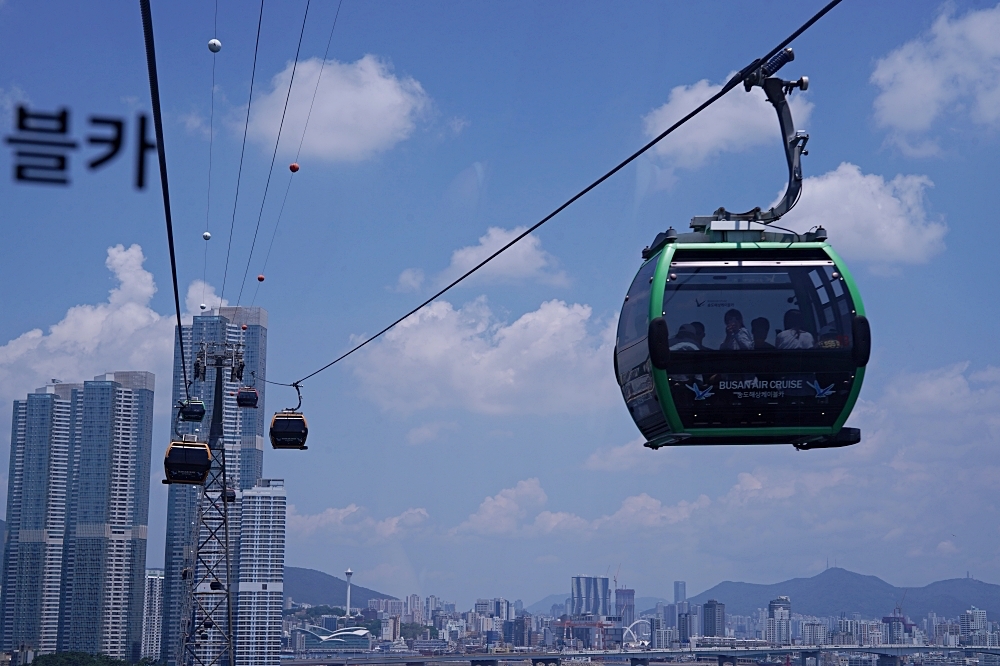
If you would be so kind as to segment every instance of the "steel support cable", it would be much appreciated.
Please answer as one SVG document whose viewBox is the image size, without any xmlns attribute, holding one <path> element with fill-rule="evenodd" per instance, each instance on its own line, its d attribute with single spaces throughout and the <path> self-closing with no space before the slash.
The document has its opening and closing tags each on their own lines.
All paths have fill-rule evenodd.
<svg viewBox="0 0 1000 666">
<path fill-rule="evenodd" d="M 285 383 L 268 381 L 268 383 L 298 388 L 302 383 L 345 359 L 380 337 L 409 317 L 422 309 L 469 277 L 522 239 L 527 236 L 614 175 L 680 127 L 700 113 L 738 85 L 840 3 L 843 0 L 832 0 L 778 45 L 761 58 L 756 59 L 737 73 L 715 94 L 617 165 L 581 190 L 553 211 L 420 304 L 375 334 L 356 345 L 327 364 L 291 383 Z"/>
<path fill-rule="evenodd" d="M 343 0 L 340 0 L 329 36 L 321 67 L 314 90 L 294 162 L 298 161 L 307 131 L 321 79 L 324 70 Z M 261 274 L 265 274 L 270 255 L 278 228 L 280 224 L 292 181 L 294 176 L 290 175 L 286 189 L 268 248 L 261 270 Z M 255 303 L 261 285 L 258 281 L 251 304 Z"/>
<path fill-rule="evenodd" d="M 229 236 L 222 288 L 220 294 L 220 304 L 224 296 L 234 228 L 240 188 L 242 169 L 243 165 L 253 91 L 261 28 L 265 0 L 261 0 L 258 22 L 250 85 L 250 90 L 240 157 L 234 203 Z"/>
<path fill-rule="evenodd" d="M 150 4 L 149 0 L 140 0 L 140 5 L 153 116 L 159 170 L 168 244 L 178 332 L 178 339 L 184 385 L 185 398 L 190 398 L 183 336 L 175 251 L 170 203 L 161 109 L 155 54 L 155 49 Z"/>
<path fill-rule="evenodd" d="M 212 53 L 212 78 L 211 95 L 210 118 L 210 138 L 206 202 L 206 232 L 210 232 L 210 213 L 212 164 L 214 139 L 214 102 L 216 82 L 216 54 Z M 205 303 L 205 291 L 207 287 L 207 258 L 208 242 L 206 238 L 203 260 L 203 295 L 200 302 Z M 215 6 L 213 28 L 213 39 L 218 37 L 217 30 L 218 0 L 215 0 Z"/>
<path fill-rule="evenodd" d="M 271 180 L 284 122 L 293 85 L 301 48 L 302 41 L 309 11 L 311 0 L 307 0 L 306 6 L 299 37 L 288 88 L 284 104 L 274 148 L 256 225 L 244 275 L 235 307 L 239 306 L 252 259 L 256 241 L 258 235 L 264 207 Z"/>
</svg>

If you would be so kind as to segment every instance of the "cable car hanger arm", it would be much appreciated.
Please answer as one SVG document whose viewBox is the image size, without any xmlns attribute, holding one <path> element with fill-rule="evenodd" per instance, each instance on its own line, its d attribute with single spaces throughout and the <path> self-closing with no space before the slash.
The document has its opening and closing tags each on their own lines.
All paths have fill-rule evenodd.
<svg viewBox="0 0 1000 666">
<path fill-rule="evenodd" d="M 810 135 L 796 130 L 786 95 L 796 88 L 806 91 L 810 82 L 804 75 L 795 81 L 786 81 L 773 76 L 786 64 L 795 59 L 792 48 L 785 48 L 743 78 L 744 89 L 748 92 L 755 86 L 760 86 L 777 113 L 788 170 L 788 184 L 784 195 L 777 205 L 765 211 L 757 207 L 743 213 L 733 213 L 721 207 L 711 216 L 698 216 L 693 219 L 692 226 L 698 226 L 717 220 L 732 220 L 753 221 L 769 225 L 778 220 L 794 207 L 801 193 L 802 178 L 801 155 L 808 154 L 805 148 Z"/>
<path fill-rule="evenodd" d="M 839 4 L 843 0 L 832 0 L 762 58 L 756 59 L 733 76 L 718 92 L 610 170 L 574 195 L 556 209 L 423 302 L 372 336 L 366 339 L 323 366 L 295 381 L 284 385 L 297 387 L 303 382 L 328 369 L 383 335 L 407 318 L 425 307 L 460 283 L 518 242 L 533 232 L 653 147 L 670 134 L 700 113 L 741 83 L 745 84 L 753 76 L 758 80 L 765 80 L 791 58 L 784 50 L 789 44 Z M 794 135 L 794 126 L 788 113 L 788 124 Z M 798 190 L 797 186 L 793 195 L 797 200 Z M 781 214 L 787 211 L 792 206 L 786 206 Z M 798 148 L 800 154 L 804 141 Z M 789 148 L 786 140 L 786 155 Z M 809 84 L 803 79 L 799 83 Z M 784 89 L 780 91 L 784 100 Z M 786 200 L 790 194 L 786 191 Z M 790 173 L 792 168 L 790 159 Z"/>
</svg>

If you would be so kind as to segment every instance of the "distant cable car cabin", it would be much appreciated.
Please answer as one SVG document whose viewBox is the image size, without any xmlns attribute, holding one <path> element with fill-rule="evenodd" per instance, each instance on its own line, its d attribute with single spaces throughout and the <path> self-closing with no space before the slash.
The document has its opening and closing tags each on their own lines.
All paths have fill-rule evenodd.
<svg viewBox="0 0 1000 666">
<path fill-rule="evenodd" d="M 307 449 L 306 442 L 308 431 L 308 426 L 304 415 L 300 412 L 288 409 L 274 414 L 269 431 L 270 440 L 274 449 L 296 449 L 303 450 Z"/>
<path fill-rule="evenodd" d="M 164 457 L 164 467 L 166 479 L 162 483 L 169 484 L 204 485 L 208 477 L 211 466 L 211 453 L 207 443 L 195 441 L 196 435 L 184 435 L 183 441 L 171 441 Z"/>
<path fill-rule="evenodd" d="M 236 398 L 237 405 L 242 408 L 257 408 L 259 399 L 259 393 L 254 387 L 244 386 L 237 391 Z"/>
<path fill-rule="evenodd" d="M 204 401 L 196 398 L 191 398 L 180 401 L 178 405 L 178 416 L 181 421 L 188 422 L 201 422 L 204 418 L 206 413 L 206 409 Z"/>
<path fill-rule="evenodd" d="M 842 260 L 827 242 L 827 233 L 821 226 L 803 235 L 771 225 L 795 205 L 802 189 L 800 159 L 809 136 L 795 130 L 785 96 L 794 88 L 807 88 L 807 78 L 792 83 L 770 76 L 794 56 L 788 48 L 744 80 L 747 91 L 759 84 L 778 113 L 789 171 L 789 183 L 784 198 L 772 209 L 733 214 L 721 208 L 713 215 L 691 219 L 691 233 L 679 234 L 671 227 L 642 252 L 643 263 L 629 289 L 619 319 L 614 362 L 616 376 L 628 410 L 651 449 L 673 445 L 724 444 L 791 444 L 800 449 L 839 447 L 860 442 L 860 430 L 843 426 L 858 398 L 871 348 L 871 334 L 859 291 Z"/>
</svg>

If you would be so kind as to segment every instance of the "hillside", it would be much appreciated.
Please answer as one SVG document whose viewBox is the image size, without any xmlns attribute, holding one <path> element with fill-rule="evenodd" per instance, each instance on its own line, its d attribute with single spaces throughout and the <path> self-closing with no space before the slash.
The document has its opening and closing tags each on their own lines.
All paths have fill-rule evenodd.
<svg viewBox="0 0 1000 666">
<path fill-rule="evenodd" d="M 838 615 L 842 612 L 859 612 L 866 618 L 880 617 L 890 614 L 897 603 L 902 602 L 903 612 L 912 618 L 920 618 L 931 612 L 953 618 L 973 605 L 986 610 L 991 620 L 1000 617 L 1000 585 L 965 578 L 940 581 L 918 588 L 898 588 L 876 577 L 859 574 L 840 568 L 831 568 L 811 578 L 797 578 L 770 585 L 725 581 L 690 599 L 693 603 L 703 603 L 711 598 L 725 603 L 727 613 L 748 615 L 758 608 L 766 608 L 769 600 L 782 594 L 791 598 L 793 612 L 821 616 Z"/>
<path fill-rule="evenodd" d="M 294 567 L 284 567 L 284 597 L 290 597 L 297 603 L 304 603 L 315 605 L 345 606 L 347 582 L 344 580 L 317 570 Z M 368 600 L 372 598 L 384 598 L 395 599 L 396 597 L 363 587 L 352 583 L 351 592 L 351 608 L 366 608 Z"/>
</svg>

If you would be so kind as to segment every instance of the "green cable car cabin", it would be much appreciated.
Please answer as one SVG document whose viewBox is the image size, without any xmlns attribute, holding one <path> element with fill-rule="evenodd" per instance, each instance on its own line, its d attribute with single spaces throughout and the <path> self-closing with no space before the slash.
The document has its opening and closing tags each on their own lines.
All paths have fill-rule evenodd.
<svg viewBox="0 0 1000 666">
<path fill-rule="evenodd" d="M 822 226 L 803 234 L 771 226 L 798 202 L 802 181 L 801 160 L 809 135 L 795 130 L 785 95 L 808 87 L 808 78 L 786 82 L 772 75 L 795 56 L 786 48 L 743 80 L 747 92 L 759 85 L 777 112 L 788 168 L 788 188 L 776 206 L 735 214 L 720 208 L 711 216 L 692 218 L 690 233 L 679 234 L 671 227 L 641 253 L 644 261 L 627 294 L 619 320 L 614 361 L 616 377 L 629 412 L 651 449 L 669 445 L 730 444 L 791 444 L 801 449 L 847 446 L 861 441 L 859 429 L 843 427 L 858 398 L 871 348 L 871 332 L 859 291 L 844 263 L 829 244 Z"/>
<path fill-rule="evenodd" d="M 800 448 L 843 446 L 860 442 L 860 431 L 843 426 L 858 397 L 870 351 L 870 331 L 859 292 L 843 262 L 828 243 L 822 228 L 803 237 L 775 232 L 757 223 L 718 220 L 700 224 L 696 219 L 693 234 L 661 234 L 632 283 L 620 314 L 615 353 L 616 376 L 630 414 L 652 448 L 680 444 L 793 444 Z"/>
</svg>

